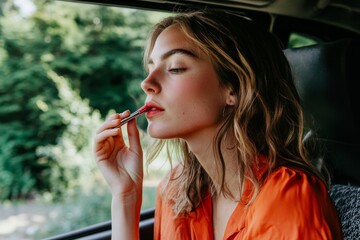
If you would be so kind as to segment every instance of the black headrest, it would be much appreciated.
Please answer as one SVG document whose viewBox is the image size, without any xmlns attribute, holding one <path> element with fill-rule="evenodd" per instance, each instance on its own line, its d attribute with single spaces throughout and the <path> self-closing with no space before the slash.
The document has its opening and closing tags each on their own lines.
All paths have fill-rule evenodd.
<svg viewBox="0 0 360 240">
<path fill-rule="evenodd" d="M 316 132 L 318 136 L 324 144 L 325 152 L 324 160 L 332 171 L 334 183 L 347 183 L 360 185 L 360 110 L 356 97 L 360 94 L 360 80 L 359 76 L 360 68 L 358 58 L 360 54 L 359 42 L 348 39 L 330 43 L 325 43 L 301 48 L 287 49 L 284 52 L 289 61 L 293 71 L 295 82 L 299 92 L 305 112 L 306 124 L 308 128 Z"/>
</svg>

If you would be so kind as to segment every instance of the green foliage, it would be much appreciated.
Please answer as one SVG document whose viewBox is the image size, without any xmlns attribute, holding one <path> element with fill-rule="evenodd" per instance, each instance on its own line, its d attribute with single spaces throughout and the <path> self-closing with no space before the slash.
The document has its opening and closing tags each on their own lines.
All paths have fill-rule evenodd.
<svg viewBox="0 0 360 240">
<path fill-rule="evenodd" d="M 37 31 L 36 35 L 47 42 L 47 47 L 43 51 L 42 57 L 58 74 L 70 78 L 72 86 L 80 90 L 81 97 L 89 99 L 91 106 L 100 110 L 103 117 L 115 106 L 118 111 L 125 108 L 133 109 L 140 105 L 143 100 L 139 85 L 144 76 L 142 68 L 142 53 L 146 35 L 149 31 L 150 24 L 145 13 L 133 10 L 121 11 L 117 8 L 85 5 L 75 11 L 67 5 L 58 3 L 52 7 L 45 7 L 43 11 L 39 11 L 33 16 L 34 26 Z M 134 85 L 138 91 L 129 93 L 128 89 L 133 89 L 128 85 Z"/>
<path fill-rule="evenodd" d="M 303 34 L 297 33 L 292 33 L 289 38 L 288 46 L 286 47 L 293 48 L 302 47 L 316 44 L 320 41 L 316 39 L 315 40 L 313 36 L 308 36 Z"/>
<path fill-rule="evenodd" d="M 12 0 L 7 0 L 5 4 L 0 4 L 0 159 L 0 199 L 14 199 L 31 197 L 34 193 L 51 192 L 54 199 L 60 198 L 67 189 L 79 185 L 80 175 L 91 170 L 84 170 L 84 161 L 91 162 L 91 141 L 94 129 L 100 124 L 101 118 L 106 116 L 111 109 L 118 111 L 137 108 L 144 100 L 144 96 L 138 86 L 144 75 L 142 68 L 142 48 L 151 23 L 148 13 L 134 10 L 126 10 L 115 8 L 38 0 L 34 1 L 37 9 L 30 17 L 20 16 Z"/>
</svg>

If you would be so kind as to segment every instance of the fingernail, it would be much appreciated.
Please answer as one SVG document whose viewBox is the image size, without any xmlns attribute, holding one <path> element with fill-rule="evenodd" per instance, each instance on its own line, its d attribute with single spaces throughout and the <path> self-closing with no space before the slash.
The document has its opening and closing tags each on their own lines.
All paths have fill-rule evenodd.
<svg viewBox="0 0 360 240">
<path fill-rule="evenodd" d="M 127 113 L 128 112 L 130 111 L 128 110 L 126 110 L 122 112 L 121 115 L 123 115 Z"/>
</svg>

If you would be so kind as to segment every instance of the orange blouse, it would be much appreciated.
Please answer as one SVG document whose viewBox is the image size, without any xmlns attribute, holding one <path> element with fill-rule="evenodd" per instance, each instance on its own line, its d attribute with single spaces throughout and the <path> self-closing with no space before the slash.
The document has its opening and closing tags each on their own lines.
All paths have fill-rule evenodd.
<svg viewBox="0 0 360 240">
<path fill-rule="evenodd" d="M 339 219 L 335 208 L 324 185 L 320 180 L 313 176 L 308 175 L 298 170 L 286 167 L 280 167 L 268 176 L 254 202 L 247 207 L 240 201 L 228 221 L 223 239 L 229 240 L 252 239 L 260 240 L 269 239 L 343 239 Z M 199 206 L 192 212 L 185 216 L 175 217 L 172 207 L 167 203 L 162 201 L 158 190 L 155 214 L 154 235 L 154 239 L 177 240 L 199 239 L 197 240 L 213 239 L 212 220 L 212 199 L 209 193 L 204 199 Z"/>
</svg>

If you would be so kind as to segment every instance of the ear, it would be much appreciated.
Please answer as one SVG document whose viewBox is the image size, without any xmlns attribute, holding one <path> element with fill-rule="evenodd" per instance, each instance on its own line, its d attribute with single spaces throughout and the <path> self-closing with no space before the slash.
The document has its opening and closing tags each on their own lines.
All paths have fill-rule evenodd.
<svg viewBox="0 0 360 240">
<path fill-rule="evenodd" d="M 234 106 L 236 102 L 236 98 L 235 94 L 232 89 L 228 88 L 226 92 L 226 104 L 230 106 Z"/>
</svg>

